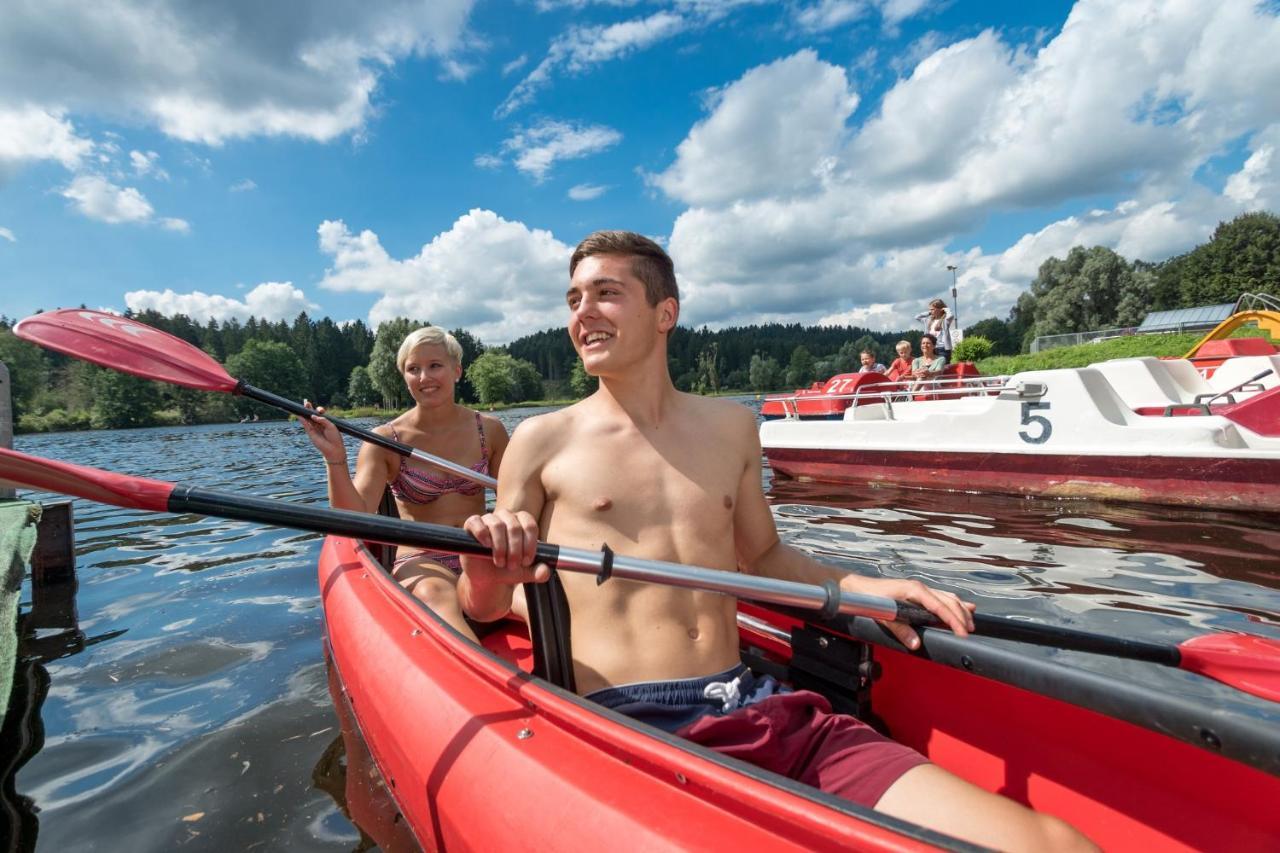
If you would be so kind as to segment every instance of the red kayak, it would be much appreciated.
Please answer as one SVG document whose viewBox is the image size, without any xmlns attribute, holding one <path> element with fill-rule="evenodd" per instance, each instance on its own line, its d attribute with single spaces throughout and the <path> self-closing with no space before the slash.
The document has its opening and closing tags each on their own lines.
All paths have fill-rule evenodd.
<svg viewBox="0 0 1280 853">
<path fill-rule="evenodd" d="M 424 849 L 729 849 L 882 850 L 968 848 L 955 840 L 841 800 L 691 744 L 602 708 L 531 674 L 532 648 L 525 626 L 505 622 L 475 647 L 397 585 L 362 543 L 332 536 L 324 543 L 319 568 L 329 654 L 337 675 L 343 715 L 358 728 L 405 822 Z M 852 618 L 816 625 L 742 604 L 739 626 L 747 664 L 828 696 L 836 707 L 884 725 L 892 736 L 974 783 L 1070 821 L 1105 849 L 1278 849 L 1280 837 L 1280 705 L 1214 684 L 1183 694 L 1058 663 L 1019 644 L 926 631 L 923 652 L 907 654 L 872 622 Z"/>
</svg>

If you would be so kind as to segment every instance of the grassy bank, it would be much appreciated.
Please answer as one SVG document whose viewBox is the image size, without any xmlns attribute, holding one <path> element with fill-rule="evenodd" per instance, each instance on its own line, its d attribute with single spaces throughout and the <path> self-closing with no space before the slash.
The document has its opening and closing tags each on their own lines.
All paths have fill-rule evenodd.
<svg viewBox="0 0 1280 853">
<path fill-rule="evenodd" d="M 1031 370 L 1085 367 L 1096 362 L 1112 359 L 1145 356 L 1163 357 L 1170 356 L 1178 357 L 1183 355 L 1203 337 L 1203 333 L 1172 333 L 1170 334 L 1134 335 L 1085 343 L 1074 346 L 1057 348 L 1037 353 L 1012 356 L 994 356 L 977 362 L 978 369 L 985 375 L 1005 375 Z M 1231 337 L 1265 336 L 1265 333 L 1255 328 L 1243 328 Z"/>
</svg>

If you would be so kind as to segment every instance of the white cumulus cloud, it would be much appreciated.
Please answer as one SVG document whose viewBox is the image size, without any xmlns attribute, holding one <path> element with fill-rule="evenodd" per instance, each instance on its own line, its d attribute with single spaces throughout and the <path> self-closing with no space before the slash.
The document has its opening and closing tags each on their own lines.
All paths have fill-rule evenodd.
<svg viewBox="0 0 1280 853">
<path fill-rule="evenodd" d="M 94 150 L 93 142 L 79 134 L 63 110 L 26 106 L 8 107 L 0 99 L 0 181 L 26 163 L 44 160 L 54 161 L 69 169 L 76 169 Z"/>
<path fill-rule="evenodd" d="M 623 135 L 616 130 L 605 126 L 553 120 L 544 120 L 531 127 L 519 130 L 503 142 L 502 148 L 518 170 L 532 177 L 539 182 L 543 181 L 557 161 L 583 158 L 606 150 L 621 141 Z M 491 168 L 501 162 L 500 158 L 482 155 L 476 159 L 477 165 Z"/>
<path fill-rule="evenodd" d="M 183 220 L 174 218 L 156 218 L 152 205 L 140 191 L 133 187 L 120 187 L 100 175 L 84 174 L 72 180 L 61 192 L 81 214 L 91 219 L 110 224 L 156 224 L 165 229 L 184 232 L 189 231 L 189 224 Z"/>
<path fill-rule="evenodd" d="M 661 10 L 647 17 L 607 25 L 574 27 L 553 40 L 546 57 L 516 86 L 498 108 L 497 115 L 502 118 L 531 102 L 539 91 L 549 85 L 558 74 L 578 74 L 593 66 L 628 55 L 679 34 L 691 25 L 691 21 L 683 15 Z"/>
<path fill-rule="evenodd" d="M 39 127 L 51 117 L 83 113 L 145 122 L 180 140 L 212 144 L 252 136 L 295 136 L 322 141 L 360 130 L 373 112 L 372 96 L 387 67 L 408 56 L 444 59 L 446 75 L 460 73 L 459 53 L 473 46 L 464 29 L 473 0 L 368 0 L 362 3 L 192 3 L 181 0 L 116 0 L 87 4 L 71 0 L 45 0 L 6 5 L 0 36 L 0 111 L 28 106 L 26 121 Z"/>
<path fill-rule="evenodd" d="M 503 65 L 501 70 L 504 77 L 514 73 L 526 65 L 528 61 L 528 55 L 523 53 Z"/>
<path fill-rule="evenodd" d="M 714 96 L 712 115 L 695 125 L 678 147 L 676 163 L 651 181 L 672 197 L 693 205 L 713 205 L 775 195 L 808 194 L 819 188 L 845 134 L 845 124 L 859 102 L 842 69 L 821 61 L 815 52 L 805 49 L 792 56 L 752 70 Z"/>
<path fill-rule="evenodd" d="M 309 301 L 302 290 L 293 286 L 291 282 L 266 282 L 258 285 L 248 292 L 243 300 L 197 291 L 181 294 L 169 289 L 162 291 L 139 290 L 127 292 L 124 297 L 127 307 L 136 312 L 151 310 L 167 315 L 184 314 L 198 322 L 207 322 L 210 318 L 223 323 L 234 318 L 243 321 L 251 317 L 269 321 L 290 320 L 303 311 L 315 311 L 320 307 Z"/>
<path fill-rule="evenodd" d="M 380 294 L 368 317 L 372 326 L 397 316 L 425 320 L 451 328 L 464 327 L 489 344 L 501 344 L 530 333 L 563 324 L 565 317 L 564 297 L 570 248 L 547 231 L 504 219 L 491 211 L 476 208 L 459 218 L 450 229 L 436 236 L 414 256 L 402 259 L 390 257 L 374 232 L 365 230 L 355 235 L 343 221 L 324 221 L 318 228 L 320 250 L 332 260 L 320 285 L 326 289 Z"/>
<path fill-rule="evenodd" d="M 1228 178 L 1224 188 L 1225 195 L 1246 209 L 1273 209 L 1280 206 L 1280 149 L 1280 122 L 1255 136 L 1250 145 L 1250 154 L 1240 170 Z"/>
<path fill-rule="evenodd" d="M 567 194 L 570 199 L 576 201 L 586 201 L 598 198 L 610 189 L 610 186 L 585 183 L 573 186 L 568 190 Z"/>
<path fill-rule="evenodd" d="M 805 30 L 811 32 L 821 32 L 835 29 L 865 18 L 875 10 L 879 10 L 885 30 L 894 31 L 901 22 L 917 15 L 935 0 L 819 0 L 796 8 L 795 21 Z"/>
<path fill-rule="evenodd" d="M 798 8 L 796 16 L 797 23 L 807 31 L 818 32 L 836 28 L 862 18 L 869 12 L 871 5 L 867 0 L 820 0 L 820 2 Z"/>
<path fill-rule="evenodd" d="M 16 243 L 17 241 L 16 237 L 10 228 L 0 227 L 0 237 L 12 243 Z"/>
<path fill-rule="evenodd" d="M 158 180 L 168 180 L 169 176 L 166 170 L 159 166 L 159 154 L 154 151 L 143 152 L 133 149 L 128 155 L 135 175 L 139 177 L 151 176 Z"/>
<path fill-rule="evenodd" d="M 1218 221 L 1280 200 L 1275 151 L 1280 140 L 1280 21 L 1272 8 L 1243 0 L 1210 4 L 1079 0 L 1061 31 L 1038 47 L 1018 47 L 993 30 L 948 44 L 922 43 L 929 52 L 886 93 L 868 118 L 850 122 L 858 94 L 842 70 L 808 50 L 749 71 L 716 94 L 706 117 L 691 128 L 668 168 L 648 179 L 670 197 L 688 205 L 672 228 L 670 246 L 687 297 L 684 315 L 692 322 L 742 322 L 746 311 L 764 318 L 796 320 L 850 316 L 893 317 L 898 328 L 909 323 L 921 299 L 949 289 L 948 262 L 962 267 L 974 310 L 1002 316 L 1045 258 L 1077 244 L 1110 246 L 1129 257 L 1157 261 L 1206 239 Z M 1118 200 L 1110 210 L 1065 215 L 1004 248 L 956 250 L 953 244 L 995 214 L 1065 207 L 1100 195 Z M 1250 150 L 1244 164 L 1218 190 L 1196 177 L 1242 137 Z M 896 4 L 882 15 L 916 13 L 921 4 Z"/>
</svg>

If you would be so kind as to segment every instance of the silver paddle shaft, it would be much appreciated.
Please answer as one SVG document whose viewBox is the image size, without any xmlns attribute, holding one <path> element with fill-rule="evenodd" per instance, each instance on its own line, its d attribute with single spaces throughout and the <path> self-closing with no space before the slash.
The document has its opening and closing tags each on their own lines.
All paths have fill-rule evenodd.
<svg viewBox="0 0 1280 853">
<path fill-rule="evenodd" d="M 434 456 L 413 448 L 409 456 L 418 461 L 434 467 L 451 471 L 468 480 L 479 484 L 496 491 L 497 482 L 495 478 L 478 472 L 470 468 L 443 458 Z"/>
<path fill-rule="evenodd" d="M 756 601 L 811 610 L 823 610 L 828 604 L 830 592 L 822 586 L 660 561 L 614 555 L 608 577 L 659 583 L 670 586 L 719 593 Z M 887 621 L 895 620 L 899 614 L 899 604 L 892 599 L 873 595 L 838 592 L 838 613 Z M 578 573 L 602 575 L 602 552 L 560 547 L 555 568 Z"/>
</svg>

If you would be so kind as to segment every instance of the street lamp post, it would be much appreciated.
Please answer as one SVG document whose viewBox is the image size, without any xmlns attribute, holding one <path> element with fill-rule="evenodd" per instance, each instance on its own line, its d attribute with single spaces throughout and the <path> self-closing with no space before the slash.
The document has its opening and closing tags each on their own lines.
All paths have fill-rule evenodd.
<svg viewBox="0 0 1280 853">
<path fill-rule="evenodd" d="M 956 282 L 957 284 L 957 266 L 948 264 L 946 268 L 952 272 L 953 280 L 951 291 L 953 306 L 952 323 L 957 327 L 959 326 L 958 317 L 958 300 Z"/>
</svg>

